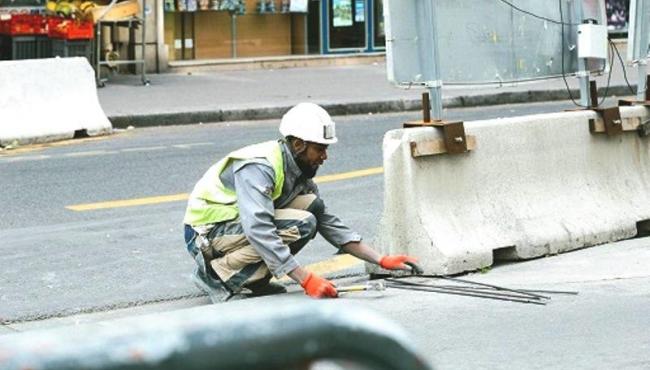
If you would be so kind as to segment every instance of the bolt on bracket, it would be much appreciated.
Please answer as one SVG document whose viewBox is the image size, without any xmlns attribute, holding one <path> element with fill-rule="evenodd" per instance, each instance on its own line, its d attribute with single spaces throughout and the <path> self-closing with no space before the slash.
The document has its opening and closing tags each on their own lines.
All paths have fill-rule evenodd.
<svg viewBox="0 0 650 370">
<path fill-rule="evenodd" d="M 589 85 L 590 105 L 579 109 L 571 109 L 568 111 L 583 110 L 592 110 L 598 114 L 598 119 L 589 119 L 589 129 L 591 134 L 605 133 L 608 136 L 614 136 L 622 134 L 623 131 L 628 131 L 628 129 L 624 128 L 624 122 L 621 118 L 619 106 L 617 106 L 606 108 L 599 108 L 597 85 L 595 80 L 590 80 Z"/>
<path fill-rule="evenodd" d="M 620 135 L 624 131 L 623 126 L 623 122 L 620 115 L 620 109 L 617 107 L 601 108 L 593 108 L 594 111 L 598 113 L 600 118 L 602 119 L 602 124 L 593 119 L 589 119 L 589 129 L 592 134 L 600 133 L 604 133 L 608 136 Z"/>
<path fill-rule="evenodd" d="M 428 93 L 422 93 L 423 121 L 410 121 L 403 124 L 403 128 L 428 127 L 432 127 L 442 130 L 443 140 L 436 139 L 423 142 L 411 142 L 411 153 L 414 158 L 421 156 L 441 154 L 445 153 L 452 154 L 464 153 L 476 148 L 476 138 L 470 135 L 466 135 L 464 128 L 464 123 L 461 121 L 455 121 L 451 122 L 442 120 L 431 120 L 430 115 L 430 105 Z"/>
</svg>

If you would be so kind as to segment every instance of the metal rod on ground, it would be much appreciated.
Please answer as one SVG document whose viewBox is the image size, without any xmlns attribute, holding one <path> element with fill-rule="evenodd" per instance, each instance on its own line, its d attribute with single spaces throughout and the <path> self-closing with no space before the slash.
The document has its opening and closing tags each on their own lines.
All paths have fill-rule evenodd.
<svg viewBox="0 0 650 370">
<path fill-rule="evenodd" d="M 402 284 L 400 285 L 419 287 L 424 288 L 428 288 L 441 289 L 460 292 L 467 292 L 498 297 L 510 298 L 541 301 L 542 299 L 523 294 L 515 293 L 510 293 L 502 291 L 498 291 L 491 288 L 482 288 L 478 289 L 478 287 L 449 286 L 429 285 L 410 282 L 401 281 L 387 280 L 393 283 Z M 487 290 L 491 289 L 491 291 Z"/>
<path fill-rule="evenodd" d="M 438 293 L 456 295 L 483 298 L 505 301 L 520 303 L 527 303 L 541 305 L 546 305 L 546 303 L 541 301 L 526 299 L 506 298 L 483 294 L 476 293 L 462 292 L 452 291 L 443 289 L 439 289 L 420 287 L 414 286 L 408 287 L 403 285 L 397 284 L 391 284 L 387 286 L 389 287 L 399 289 L 424 291 Z"/>
<path fill-rule="evenodd" d="M 469 292 L 475 292 L 481 294 L 491 295 L 494 296 L 514 298 L 529 299 L 541 301 L 542 299 L 537 298 L 526 295 L 507 292 L 495 290 L 490 288 L 478 287 L 447 286 L 434 285 L 418 284 L 404 284 L 400 282 L 401 284 L 410 286 L 429 287 L 439 289 L 446 289 L 454 291 Z"/>
<path fill-rule="evenodd" d="M 526 292 L 520 291 L 522 290 L 513 289 L 485 283 L 481 283 L 473 281 L 456 278 L 449 277 L 445 276 L 427 275 L 417 275 L 417 277 L 429 278 L 450 280 L 451 281 L 455 281 L 482 286 L 490 287 L 499 290 L 510 291 L 510 292 L 526 294 L 532 297 L 540 298 L 549 299 L 550 297 L 532 293 Z M 397 278 L 414 277 L 412 276 L 405 276 L 395 277 Z"/>
<path fill-rule="evenodd" d="M 527 289 L 518 289 L 518 291 L 530 293 L 537 293 L 558 294 L 573 295 L 577 295 L 580 293 L 576 291 L 565 291 L 549 290 Z M 472 288 L 468 288 L 466 289 L 487 290 L 492 289 L 494 288 L 486 287 L 474 287 Z M 438 285 L 435 287 L 452 287 L 454 288 L 458 286 L 446 285 Z M 467 288 L 463 287 L 461 288 L 465 289 Z"/>
</svg>

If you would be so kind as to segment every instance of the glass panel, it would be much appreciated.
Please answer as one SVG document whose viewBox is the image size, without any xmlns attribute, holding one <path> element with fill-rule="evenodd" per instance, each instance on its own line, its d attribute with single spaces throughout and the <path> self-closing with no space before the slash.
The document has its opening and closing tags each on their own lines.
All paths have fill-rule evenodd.
<svg viewBox="0 0 650 370">
<path fill-rule="evenodd" d="M 630 0 L 606 0 L 606 8 L 608 28 L 611 31 L 626 31 L 628 26 L 629 18 Z"/>
<path fill-rule="evenodd" d="M 383 0 L 374 0 L 374 31 L 373 46 L 376 48 L 381 48 L 385 47 L 385 24 L 383 10 Z"/>
<path fill-rule="evenodd" d="M 311 54 L 320 54 L 321 52 L 320 42 L 321 38 L 320 33 L 320 1 L 316 0 L 310 0 L 309 3 L 308 16 L 307 31 L 308 53 Z"/>
<path fill-rule="evenodd" d="M 175 18 L 174 41 L 174 60 L 183 60 L 194 59 L 194 17 L 194 13 L 186 12 L 175 13 Z"/>
<path fill-rule="evenodd" d="M 650 25 L 648 21 L 650 18 L 650 2 L 643 0 L 632 0 L 630 11 L 631 19 L 628 30 L 627 57 L 628 61 L 637 61 L 641 59 L 646 59 L 650 57 Z"/>
<path fill-rule="evenodd" d="M 330 49 L 364 48 L 365 46 L 366 0 L 329 0 L 329 27 Z"/>
</svg>

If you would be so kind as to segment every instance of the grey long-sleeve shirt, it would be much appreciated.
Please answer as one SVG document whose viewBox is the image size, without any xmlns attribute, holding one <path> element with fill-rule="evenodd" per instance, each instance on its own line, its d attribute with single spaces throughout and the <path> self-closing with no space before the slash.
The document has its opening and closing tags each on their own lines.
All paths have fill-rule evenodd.
<svg viewBox="0 0 650 370">
<path fill-rule="evenodd" d="M 274 276 L 281 277 L 299 266 L 288 247 L 284 245 L 277 233 L 277 228 L 273 222 L 275 208 L 285 208 L 297 195 L 312 193 L 318 195 L 318 189 L 315 183 L 310 179 L 301 178 L 301 171 L 295 162 L 287 145 L 282 143 L 285 176 L 282 193 L 278 199 L 274 202 L 271 197 L 274 186 L 275 173 L 269 162 L 262 158 L 236 161 L 224 171 L 220 177 L 223 184 L 227 187 L 235 190 L 240 214 L 240 220 L 246 237 L 265 262 Z M 337 248 L 352 241 L 361 241 L 361 236 L 349 229 L 337 216 L 330 214 L 326 208 L 318 220 L 317 230 L 325 239 Z"/>
</svg>

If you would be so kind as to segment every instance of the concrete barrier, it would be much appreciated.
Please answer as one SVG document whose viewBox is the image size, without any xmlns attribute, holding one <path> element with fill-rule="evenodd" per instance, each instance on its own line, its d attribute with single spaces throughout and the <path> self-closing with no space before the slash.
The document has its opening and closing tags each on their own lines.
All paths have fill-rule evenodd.
<svg viewBox="0 0 650 370">
<path fill-rule="evenodd" d="M 53 58 L 45 59 L 0 62 L 0 145 L 7 145 L 15 142 L 24 144 L 72 138 L 77 131 L 85 130 L 89 136 L 110 133 L 112 128 L 98 101 L 93 70 L 85 58 Z"/>
<path fill-rule="evenodd" d="M 411 143 L 424 143 L 442 139 L 440 132 L 433 128 L 419 128 L 392 130 L 385 135 L 383 144 L 385 180 L 384 211 L 376 243 L 378 248 L 388 253 L 406 253 L 418 256 L 427 273 L 450 274 L 482 268 L 492 264 L 494 255 L 508 259 L 525 259 L 554 254 L 632 237 L 637 233 L 637 225 L 645 225 L 650 217 L 650 138 L 640 136 L 635 132 L 624 132 L 619 136 L 589 133 L 589 119 L 595 119 L 598 126 L 603 123 L 593 111 L 577 111 L 471 122 L 465 122 L 466 133 L 476 137 L 476 150 L 456 155 L 446 154 L 412 158 Z M 624 127 L 632 127 L 646 121 L 649 114 L 648 109 L 639 106 L 620 108 Z M 377 272 L 373 267 L 368 266 L 369 272 Z"/>
</svg>

